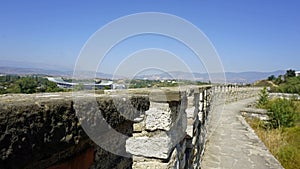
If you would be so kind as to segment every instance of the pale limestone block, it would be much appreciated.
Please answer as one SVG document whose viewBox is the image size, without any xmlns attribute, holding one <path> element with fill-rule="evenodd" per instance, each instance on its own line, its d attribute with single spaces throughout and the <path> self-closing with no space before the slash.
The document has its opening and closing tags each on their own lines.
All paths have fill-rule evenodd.
<svg viewBox="0 0 300 169">
<path fill-rule="evenodd" d="M 155 130 L 162 130 L 169 131 L 172 126 L 173 121 L 171 120 L 175 119 L 171 116 L 175 116 L 172 113 L 168 103 L 159 103 L 151 102 L 150 109 L 144 113 L 146 113 L 146 125 L 145 123 L 146 130 L 154 131 Z"/>
<path fill-rule="evenodd" d="M 145 137 L 147 136 L 142 137 L 138 137 L 134 138 L 135 137 L 129 138 L 126 142 L 126 151 L 132 154 L 137 156 L 152 157 L 164 159 L 168 158 L 170 153 L 174 146 L 174 144 L 171 139 L 166 134 L 165 136 L 161 136 Z"/>
</svg>

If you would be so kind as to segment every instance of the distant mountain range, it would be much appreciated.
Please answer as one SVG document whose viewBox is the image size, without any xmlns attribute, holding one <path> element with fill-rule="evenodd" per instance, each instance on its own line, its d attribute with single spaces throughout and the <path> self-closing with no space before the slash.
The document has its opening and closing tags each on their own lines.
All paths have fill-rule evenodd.
<svg viewBox="0 0 300 169">
<path fill-rule="evenodd" d="M 24 68 L 6 67 L 0 67 L 0 74 L 9 74 L 25 76 L 26 75 L 38 75 L 53 76 L 66 77 L 71 78 L 73 75 L 73 71 L 71 70 L 64 70 L 66 71 L 60 70 L 52 70 L 36 68 Z M 114 75 L 102 73 L 98 73 L 97 72 L 96 77 L 107 79 L 110 79 L 114 77 L 112 76 Z M 81 78 L 85 78 L 90 77 L 95 74 L 93 73 L 95 72 L 84 72 L 81 77 Z M 121 78 L 121 76 L 115 76 L 114 78 Z"/>
<path fill-rule="evenodd" d="M 51 70 L 36 68 L 25 68 L 7 67 L 0 67 L 0 74 L 6 74 L 23 75 L 41 75 L 58 76 L 71 76 L 72 74 L 71 72 L 67 71 L 61 71 Z"/>
<path fill-rule="evenodd" d="M 30 62 L 24 61 L 20 61 L 4 60 L 0 60 L 0 67 L 18 68 L 25 68 L 47 70 L 53 70 L 66 71 L 73 70 L 72 65 L 66 66 L 59 65 L 55 64 L 56 65 L 46 63 Z"/>
<path fill-rule="evenodd" d="M 69 67 L 48 64 L 40 63 L 34 63 L 18 61 L 14 61 L 0 60 L 0 74 L 7 74 L 26 75 L 30 75 L 35 74 L 52 76 L 71 77 L 73 76 L 73 69 L 70 65 Z M 224 73 L 211 73 L 210 75 L 206 73 L 190 73 L 178 71 L 172 71 L 174 72 L 156 74 L 136 76 L 135 79 L 148 79 L 152 80 L 159 79 L 177 79 L 196 80 L 206 82 L 210 81 L 215 82 L 224 82 Z M 277 70 L 279 71 L 267 72 L 257 72 L 253 71 L 243 72 L 226 72 L 225 74 L 227 83 L 252 83 L 258 80 L 265 79 L 271 75 L 277 76 L 285 74 L 286 70 Z M 115 75 L 97 72 L 96 77 L 107 79 L 125 79 L 125 76 Z M 90 77 L 96 73 L 87 71 L 82 73 L 82 77 L 80 78 L 85 78 Z"/>
<path fill-rule="evenodd" d="M 224 82 L 224 73 L 210 73 L 212 74 L 204 73 L 192 73 L 180 72 L 175 72 L 163 73 L 159 74 L 149 75 L 138 76 L 137 78 L 142 79 L 170 79 L 170 77 L 173 77 L 173 79 L 182 79 L 193 80 L 197 80 L 205 82 L 211 81 L 214 82 Z M 267 72 L 257 72 L 253 71 L 243 72 L 225 72 L 226 82 L 229 83 L 253 83 L 258 80 L 266 79 L 268 77 L 272 75 L 276 76 L 285 74 L 286 70 L 277 70 L 279 71 Z"/>
</svg>

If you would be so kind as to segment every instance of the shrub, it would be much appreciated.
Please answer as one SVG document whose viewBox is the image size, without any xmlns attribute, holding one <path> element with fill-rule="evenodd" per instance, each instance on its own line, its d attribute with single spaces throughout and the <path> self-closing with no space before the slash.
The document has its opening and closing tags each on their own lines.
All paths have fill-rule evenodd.
<svg viewBox="0 0 300 169">
<path fill-rule="evenodd" d="M 292 100 L 282 99 L 275 99 L 274 101 L 270 102 L 271 103 L 267 105 L 268 110 L 269 122 L 272 128 L 289 127 L 290 127 L 294 126 L 297 119 L 298 118 L 297 107 Z"/>
</svg>

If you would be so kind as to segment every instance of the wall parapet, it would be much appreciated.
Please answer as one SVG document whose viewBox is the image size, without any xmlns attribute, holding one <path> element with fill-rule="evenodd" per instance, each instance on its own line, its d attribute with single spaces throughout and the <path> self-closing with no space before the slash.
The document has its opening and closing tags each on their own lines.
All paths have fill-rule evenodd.
<svg viewBox="0 0 300 169">
<path fill-rule="evenodd" d="M 145 111 L 145 115 L 138 122 L 134 123 L 133 136 L 126 141 L 126 150 L 133 155 L 133 163 L 132 168 L 136 169 L 149 168 L 159 168 L 163 169 L 168 168 L 178 168 L 182 169 L 187 168 L 200 168 L 200 161 L 204 148 L 206 134 L 206 122 L 208 115 L 210 105 L 211 92 L 212 86 L 187 86 L 178 90 L 171 90 L 165 89 L 158 92 L 150 93 L 150 106 L 149 110 Z"/>
<path fill-rule="evenodd" d="M 230 103 L 236 100 L 255 96 L 260 89 L 254 88 L 240 88 L 224 86 L 206 86 L 187 86 L 176 88 L 143 89 L 125 90 L 107 90 L 104 95 L 84 94 L 82 98 L 82 105 L 89 116 L 85 116 L 85 112 L 78 117 L 75 111 L 77 105 L 74 102 L 72 93 L 31 94 L 0 95 L 0 168 L 6 169 L 17 168 L 76 168 L 80 169 L 89 168 L 93 169 L 102 168 L 132 168 L 136 169 L 143 168 L 189 168 L 201 168 L 201 158 L 205 149 L 210 118 L 213 107 L 219 104 L 224 104 L 224 95 Z M 101 123 L 105 120 L 113 128 L 129 138 L 120 144 L 124 147 L 120 147 L 131 156 L 125 157 L 114 154 L 104 149 L 93 142 L 82 128 L 82 123 Z M 95 121 L 96 115 L 89 112 L 96 108 L 102 111 L 103 119 Z M 96 105 L 88 104 L 87 100 L 92 97 L 96 98 Z M 129 102 L 138 112 L 127 106 Z M 112 138 L 111 143 L 117 141 Z"/>
</svg>

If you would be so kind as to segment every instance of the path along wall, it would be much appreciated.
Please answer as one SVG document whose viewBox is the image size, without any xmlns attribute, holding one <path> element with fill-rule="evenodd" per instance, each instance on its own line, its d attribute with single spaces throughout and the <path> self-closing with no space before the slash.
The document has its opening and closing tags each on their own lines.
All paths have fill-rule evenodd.
<svg viewBox="0 0 300 169">
<path fill-rule="evenodd" d="M 255 96 L 256 97 L 261 88 L 240 88 L 232 86 L 189 86 L 176 91 L 171 91 L 165 92 L 166 97 L 164 97 L 154 91 L 151 92 L 150 97 L 150 108 L 140 117 L 140 121 L 133 123 L 133 136 L 126 141 L 126 150 L 132 154 L 133 163 L 132 168 L 138 169 L 147 168 L 157 168 L 161 169 L 172 168 L 182 169 L 186 168 L 201 168 L 201 158 L 205 149 L 205 143 L 206 143 L 211 113 L 210 112 L 214 111 L 214 107 L 218 105 Z"/>
<path fill-rule="evenodd" d="M 163 168 L 201 168 L 201 157 L 204 151 L 210 114 L 215 105 L 224 103 L 224 96 L 228 96 L 226 102 L 253 96 L 260 90 L 256 88 L 244 88 L 217 86 L 188 86 L 183 88 L 167 88 L 151 90 L 141 90 L 113 91 L 107 91 L 107 95 L 96 95 L 96 106 L 87 102 L 89 97 L 95 98 L 85 94 L 81 96 L 82 105 L 87 112 L 80 115 L 80 119 L 77 118 L 75 110 L 78 105 L 74 104 L 73 94 L 65 93 L 23 95 L 0 95 L 0 169 L 21 168 L 75 169 L 94 168 Z M 96 144 L 90 139 L 82 128 L 81 124 L 101 125 L 105 121 L 116 131 L 128 137 L 128 139 L 120 143 L 122 150 L 131 155 L 127 157 L 119 156 L 107 151 Z M 113 145 L 119 140 L 113 137 L 108 137 Z M 103 119 L 98 119 L 97 112 L 93 110 L 100 110 Z"/>
</svg>

